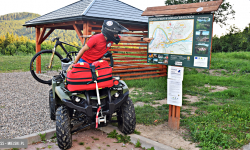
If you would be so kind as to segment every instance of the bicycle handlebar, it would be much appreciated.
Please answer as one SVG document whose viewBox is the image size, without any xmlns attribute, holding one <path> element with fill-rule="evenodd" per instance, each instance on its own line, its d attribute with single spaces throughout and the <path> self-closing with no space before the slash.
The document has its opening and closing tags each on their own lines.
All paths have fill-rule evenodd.
<svg viewBox="0 0 250 150">
<path fill-rule="evenodd" d="M 59 41 L 60 38 L 58 37 L 54 38 L 53 37 L 51 41 L 54 42 L 55 40 Z"/>
</svg>

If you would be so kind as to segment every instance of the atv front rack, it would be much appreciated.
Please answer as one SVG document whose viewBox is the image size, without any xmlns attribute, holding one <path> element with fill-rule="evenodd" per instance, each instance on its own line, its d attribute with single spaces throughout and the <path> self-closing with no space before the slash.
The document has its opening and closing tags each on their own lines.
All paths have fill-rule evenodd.
<svg viewBox="0 0 250 150">
<path fill-rule="evenodd" d="M 112 115 L 115 111 L 118 108 L 128 99 L 129 91 L 125 92 L 124 94 L 120 94 L 120 96 L 118 98 L 111 102 L 108 102 L 109 109 L 105 111 L 101 112 L 104 114 L 109 114 L 111 116 L 112 116 Z M 71 100 L 63 99 L 62 100 L 67 107 L 74 109 L 78 110 L 77 111 L 85 113 L 87 116 L 91 118 L 92 117 L 95 115 L 97 114 L 95 113 L 93 113 L 92 110 L 92 105 L 86 104 L 85 103 L 85 107 L 77 105 L 74 104 Z M 89 97 L 90 96 L 86 96 L 87 98 L 88 99 Z M 86 100 L 88 101 L 90 100 Z M 111 117 L 110 118 L 111 121 Z"/>
</svg>

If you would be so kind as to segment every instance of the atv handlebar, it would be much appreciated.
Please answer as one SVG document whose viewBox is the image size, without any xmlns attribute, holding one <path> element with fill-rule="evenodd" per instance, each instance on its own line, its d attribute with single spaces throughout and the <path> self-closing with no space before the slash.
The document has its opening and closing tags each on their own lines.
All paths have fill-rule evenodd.
<svg viewBox="0 0 250 150">
<path fill-rule="evenodd" d="M 105 57 L 107 58 L 108 56 L 110 58 L 110 62 L 111 62 L 110 66 L 113 67 L 113 60 L 112 53 L 108 51 L 108 52 L 105 53 L 104 56 Z"/>
</svg>

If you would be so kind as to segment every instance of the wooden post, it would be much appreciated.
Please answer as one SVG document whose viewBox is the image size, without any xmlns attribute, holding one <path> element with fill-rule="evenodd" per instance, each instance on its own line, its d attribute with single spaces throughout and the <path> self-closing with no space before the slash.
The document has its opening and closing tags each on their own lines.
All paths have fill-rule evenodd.
<svg viewBox="0 0 250 150">
<path fill-rule="evenodd" d="M 41 50 L 41 44 L 39 44 L 40 30 L 41 29 L 37 27 L 36 30 L 36 53 L 40 52 Z M 36 59 L 36 73 L 41 73 L 41 56 L 37 56 L 39 57 Z"/>
<path fill-rule="evenodd" d="M 88 31 L 91 29 L 90 24 L 89 20 L 88 22 L 87 20 L 85 23 L 84 21 L 83 28 L 83 35 L 91 35 L 91 31 Z M 86 44 L 88 40 L 88 38 L 85 43 Z M 82 45 L 84 43 L 83 41 Z M 84 38 L 84 40 L 85 40 L 85 39 Z"/>
<path fill-rule="evenodd" d="M 168 126 L 172 129 L 179 129 L 180 121 L 180 106 L 169 105 L 169 111 Z"/>
<path fill-rule="evenodd" d="M 209 70 L 211 65 L 211 61 L 212 49 L 212 39 L 214 38 L 212 38 L 211 37 L 211 42 L 210 55 L 210 61 Z M 212 37 L 213 37 L 213 24 L 212 22 Z M 214 13 L 213 15 L 213 21 L 214 23 Z"/>
</svg>

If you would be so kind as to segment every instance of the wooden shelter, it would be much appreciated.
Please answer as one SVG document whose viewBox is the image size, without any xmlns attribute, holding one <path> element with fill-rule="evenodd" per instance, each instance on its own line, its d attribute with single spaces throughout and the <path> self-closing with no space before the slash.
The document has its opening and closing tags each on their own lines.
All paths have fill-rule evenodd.
<svg viewBox="0 0 250 150">
<path fill-rule="evenodd" d="M 106 19 L 110 19 L 114 20 L 118 22 L 130 30 L 130 32 L 124 34 L 131 36 L 142 36 L 147 37 L 148 25 L 148 17 L 141 16 L 142 11 L 134 7 L 122 2 L 118 0 L 79 0 L 79 1 L 54 11 L 34 19 L 26 22 L 24 26 L 29 27 L 36 27 L 36 52 L 41 51 L 41 45 L 52 32 L 56 29 L 75 30 L 82 44 L 84 41 L 82 35 L 90 35 L 94 32 L 96 33 L 100 33 L 103 22 Z M 167 76 L 167 70 L 165 65 L 153 64 L 147 64 L 147 44 L 144 42 L 128 42 L 122 41 L 117 45 L 113 45 L 110 51 L 112 51 L 114 59 L 114 64 L 113 73 L 120 75 L 122 79 L 128 79 L 126 80 L 145 78 Z"/>
</svg>

